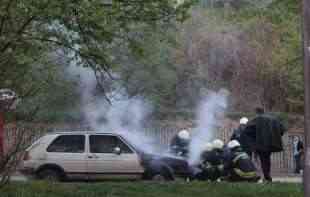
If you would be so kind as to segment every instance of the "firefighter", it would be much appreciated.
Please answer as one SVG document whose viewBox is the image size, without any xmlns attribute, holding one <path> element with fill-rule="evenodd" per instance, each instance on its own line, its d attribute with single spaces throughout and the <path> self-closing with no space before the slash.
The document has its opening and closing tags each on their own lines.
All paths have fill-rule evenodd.
<svg viewBox="0 0 310 197">
<path fill-rule="evenodd" d="M 256 182 L 261 178 L 256 174 L 256 169 L 252 161 L 247 153 L 243 151 L 241 147 L 239 142 L 237 140 L 233 140 L 229 142 L 227 146 L 230 150 L 230 159 L 225 162 L 225 170 L 227 174 L 227 177 L 226 175 L 228 181 L 238 182 L 239 181 Z"/>
<path fill-rule="evenodd" d="M 203 170 L 207 180 L 215 181 L 223 177 L 224 173 L 224 163 L 223 150 L 224 144 L 222 140 L 217 139 L 212 142 L 212 149 L 203 155 L 203 161 L 201 165 L 201 169 Z"/>
<path fill-rule="evenodd" d="M 199 180 L 208 180 L 212 177 L 209 177 L 210 174 L 212 174 L 212 166 L 208 161 L 209 156 L 211 153 L 213 149 L 213 144 L 209 142 L 207 142 L 203 147 L 202 152 L 200 158 L 200 162 L 197 167 L 197 169 L 195 174 L 195 178 Z"/>
<path fill-rule="evenodd" d="M 244 117 L 243 116 L 240 120 L 240 124 L 238 128 L 236 129 L 234 129 L 233 134 L 231 137 L 231 140 L 236 140 L 240 142 L 240 140 L 241 134 L 245 127 L 248 121 L 248 118 Z"/>
<path fill-rule="evenodd" d="M 208 141 L 205 145 L 204 144 L 203 151 L 201 155 L 201 161 L 204 161 L 212 151 L 213 149 L 213 144 L 209 142 Z"/>
<path fill-rule="evenodd" d="M 243 150 L 252 158 L 253 150 L 254 149 L 253 146 L 255 143 L 255 137 L 246 135 L 244 131 L 247 126 L 248 120 L 249 122 L 248 118 L 244 117 L 243 116 L 240 120 L 240 124 L 238 128 L 234 130 L 233 135 L 232 135 L 230 140 L 236 140 L 240 143 Z"/>
<path fill-rule="evenodd" d="M 189 146 L 190 140 L 190 135 L 188 131 L 184 129 L 185 130 L 181 130 L 172 140 L 170 144 L 170 148 L 172 153 L 178 156 L 180 156 L 187 157 L 188 153 Z"/>
</svg>

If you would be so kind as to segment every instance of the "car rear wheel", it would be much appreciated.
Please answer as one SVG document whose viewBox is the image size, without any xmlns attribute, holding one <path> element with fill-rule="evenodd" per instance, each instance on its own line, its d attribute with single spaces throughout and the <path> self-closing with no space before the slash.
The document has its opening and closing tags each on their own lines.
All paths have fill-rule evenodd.
<svg viewBox="0 0 310 197">
<path fill-rule="evenodd" d="M 40 171 L 38 175 L 40 179 L 41 179 L 51 182 L 58 182 L 62 180 L 62 176 L 60 172 L 56 170 L 52 169 L 44 169 Z"/>
</svg>

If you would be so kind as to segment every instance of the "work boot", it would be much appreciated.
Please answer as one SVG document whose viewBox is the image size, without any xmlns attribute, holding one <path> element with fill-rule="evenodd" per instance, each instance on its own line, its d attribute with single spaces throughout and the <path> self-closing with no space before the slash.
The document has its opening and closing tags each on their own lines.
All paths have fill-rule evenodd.
<svg viewBox="0 0 310 197">
<path fill-rule="evenodd" d="M 268 177 L 264 179 L 264 182 L 268 183 L 272 183 L 272 178 L 270 177 Z"/>
</svg>

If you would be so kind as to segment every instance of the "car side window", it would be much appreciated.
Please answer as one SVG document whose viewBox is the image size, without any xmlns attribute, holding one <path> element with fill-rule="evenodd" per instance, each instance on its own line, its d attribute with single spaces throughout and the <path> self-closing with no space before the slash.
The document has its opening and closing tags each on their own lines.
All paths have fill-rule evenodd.
<svg viewBox="0 0 310 197">
<path fill-rule="evenodd" d="M 100 135 L 90 135 L 89 139 L 90 143 L 90 152 L 93 153 L 113 153 L 115 147 L 119 147 L 121 149 L 121 153 L 133 153 L 133 151 L 121 140 L 117 137 L 116 136 Z"/>
<path fill-rule="evenodd" d="M 48 152 L 53 152 L 72 153 L 83 153 L 85 150 L 85 136 L 83 135 L 61 135 L 63 136 L 59 136 L 48 146 L 47 151 Z"/>
</svg>

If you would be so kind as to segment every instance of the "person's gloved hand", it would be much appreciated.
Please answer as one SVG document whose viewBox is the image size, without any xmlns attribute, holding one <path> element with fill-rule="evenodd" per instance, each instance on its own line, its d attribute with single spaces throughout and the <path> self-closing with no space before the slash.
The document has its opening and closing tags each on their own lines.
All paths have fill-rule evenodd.
<svg viewBox="0 0 310 197">
<path fill-rule="evenodd" d="M 218 170 L 223 171 L 224 169 L 224 165 L 218 165 L 217 168 Z"/>
</svg>

